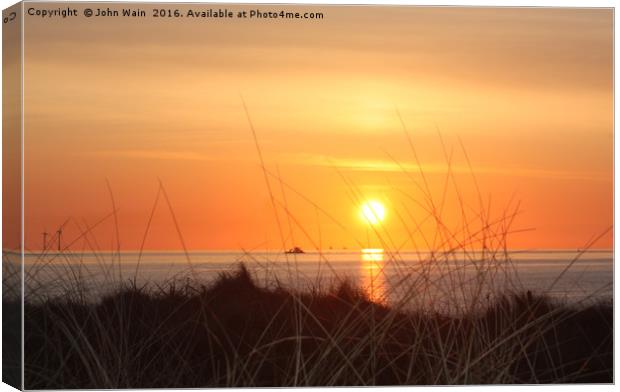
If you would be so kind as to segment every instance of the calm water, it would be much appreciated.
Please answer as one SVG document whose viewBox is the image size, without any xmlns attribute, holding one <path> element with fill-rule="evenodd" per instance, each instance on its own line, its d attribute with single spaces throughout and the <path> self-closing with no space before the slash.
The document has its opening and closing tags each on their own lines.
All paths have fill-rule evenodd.
<svg viewBox="0 0 620 392">
<path fill-rule="evenodd" d="M 68 287 L 76 287 L 75 282 L 80 282 L 80 290 L 95 298 L 117 287 L 119 282 L 125 282 L 135 277 L 138 284 L 161 284 L 173 281 L 184 283 L 187 279 L 208 283 L 221 273 L 233 271 L 238 263 L 244 262 L 259 284 L 267 286 L 282 285 L 292 288 L 305 290 L 311 288 L 326 289 L 346 279 L 363 289 L 372 300 L 385 303 L 408 302 L 425 305 L 465 303 L 472 297 L 489 298 L 498 292 L 529 290 L 572 302 L 611 298 L 613 294 L 613 253 L 609 251 L 590 251 L 584 254 L 567 269 L 577 255 L 577 251 L 512 251 L 508 255 L 473 253 L 434 254 L 422 252 L 402 252 L 395 254 L 377 249 L 372 250 L 313 252 L 293 255 L 274 252 L 192 252 L 187 255 L 179 252 L 144 252 L 140 259 L 137 252 L 82 254 L 30 254 L 26 256 L 26 295 L 32 297 L 40 295 L 56 296 Z"/>
</svg>

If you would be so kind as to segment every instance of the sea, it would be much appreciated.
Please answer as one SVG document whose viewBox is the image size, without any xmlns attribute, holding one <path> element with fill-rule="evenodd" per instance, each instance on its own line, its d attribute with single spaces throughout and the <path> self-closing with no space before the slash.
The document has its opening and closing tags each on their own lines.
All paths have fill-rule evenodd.
<svg viewBox="0 0 620 392">
<path fill-rule="evenodd" d="M 223 274 L 233 275 L 243 263 L 258 286 L 270 289 L 281 287 L 297 292 L 320 292 L 335 293 L 343 283 L 362 292 L 372 301 L 390 305 L 426 307 L 462 307 L 474 302 L 493 301 L 497 296 L 519 293 L 543 294 L 554 300 L 578 304 L 596 301 L 611 301 L 613 297 L 613 252 L 609 250 L 506 250 L 499 252 L 481 250 L 440 253 L 424 251 L 405 251 L 393 252 L 381 249 L 307 251 L 298 255 L 279 251 L 194 251 L 96 252 L 28 253 L 24 256 L 25 286 L 25 297 L 30 300 L 67 296 L 78 296 L 82 299 L 95 300 L 113 292 L 123 285 L 132 284 L 150 290 L 163 290 L 171 285 L 181 288 L 209 286 Z"/>
</svg>

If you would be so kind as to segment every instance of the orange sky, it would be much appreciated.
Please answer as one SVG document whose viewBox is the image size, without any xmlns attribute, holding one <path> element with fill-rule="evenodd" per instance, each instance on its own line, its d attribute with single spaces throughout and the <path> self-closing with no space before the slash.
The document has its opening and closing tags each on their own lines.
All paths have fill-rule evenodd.
<svg viewBox="0 0 620 392">
<path fill-rule="evenodd" d="M 41 249 L 42 231 L 53 231 L 70 217 L 64 233 L 67 242 L 112 211 L 112 203 L 105 180 L 110 182 L 116 208 L 121 248 L 139 249 L 161 179 L 187 247 L 194 249 L 249 249 L 282 247 L 282 241 L 241 96 L 246 100 L 267 169 L 286 183 L 270 178 L 286 246 L 356 248 L 379 241 L 359 216 L 359 199 L 380 199 L 387 207 L 387 217 L 380 232 L 398 247 L 411 248 L 433 237 L 434 225 L 425 223 L 421 233 L 409 234 L 428 214 L 417 202 L 426 203 L 422 178 L 397 114 L 397 106 L 409 131 L 435 205 L 441 204 L 448 165 L 437 130 L 441 130 L 454 174 L 445 197 L 442 219 L 449 228 L 460 228 L 462 213 L 454 187 L 455 182 L 466 204 L 466 217 L 471 220 L 482 208 L 458 138 L 464 145 L 490 218 L 501 218 L 507 203 L 520 201 L 520 211 L 511 228 L 534 230 L 510 234 L 508 244 L 515 248 L 578 248 L 613 224 L 612 10 L 300 6 L 295 10 L 324 12 L 324 20 L 179 20 L 78 18 L 71 20 L 25 17 L 25 247 Z M 182 246 L 164 198 L 160 198 L 145 245 L 149 249 L 178 249 Z M 73 248 L 115 248 L 115 221 L 110 218 L 93 230 L 88 242 L 78 240 Z M 595 246 L 612 247 L 612 235 L 607 235 Z"/>
</svg>

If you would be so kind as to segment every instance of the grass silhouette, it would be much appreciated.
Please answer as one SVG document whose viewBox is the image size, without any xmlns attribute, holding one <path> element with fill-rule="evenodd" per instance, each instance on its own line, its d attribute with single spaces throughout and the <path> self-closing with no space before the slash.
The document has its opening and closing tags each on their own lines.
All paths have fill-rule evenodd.
<svg viewBox="0 0 620 392">
<path fill-rule="evenodd" d="M 471 314 L 456 316 L 437 313 L 396 310 L 371 301 L 351 283 L 345 282 L 323 293 L 298 293 L 279 287 L 268 289 L 257 286 L 246 266 L 240 265 L 237 271 L 223 274 L 209 286 L 189 283 L 156 288 L 137 287 L 130 284 L 96 303 L 84 303 L 58 299 L 25 306 L 26 389 L 264 386 L 407 385 L 613 382 L 613 309 L 611 304 L 598 303 L 580 308 L 551 302 L 548 298 L 530 293 L 500 297 L 485 309 Z M 4 304 L 10 310 L 20 304 Z"/>
<path fill-rule="evenodd" d="M 403 167 L 403 174 L 412 181 L 414 192 L 393 188 L 411 202 L 394 209 L 395 218 L 401 223 L 413 248 L 429 250 L 418 254 L 419 262 L 409 263 L 402 254 L 402 248 L 382 225 L 371 226 L 371 233 L 387 256 L 377 273 L 382 274 L 387 266 L 397 272 L 380 299 L 370 298 L 366 289 L 340 276 L 326 285 L 303 275 L 293 254 L 284 264 L 256 263 L 265 269 L 277 268 L 288 277 L 288 284 L 275 278 L 261 286 L 255 272 L 243 264 L 210 282 L 201 281 L 196 274 L 171 202 L 161 180 L 147 224 L 133 274 L 123 277 L 116 204 L 108 182 L 113 211 L 92 225 L 75 223 L 81 233 L 56 254 L 45 250 L 25 271 L 24 326 L 24 385 L 26 389 L 230 387 L 422 385 L 613 382 L 613 307 L 610 301 L 586 299 L 578 303 L 566 303 L 551 298 L 551 291 L 561 278 L 610 228 L 588 242 L 545 291 L 531 293 L 515 277 L 507 238 L 520 230 L 512 228 L 521 204 L 511 202 L 495 216 L 484 200 L 472 169 L 477 208 L 473 208 L 464 198 L 452 169 L 454 154 L 448 151 L 438 131 L 447 166 L 438 198 L 424 173 L 415 146 L 399 113 L 403 129 L 420 173 L 410 173 Z M 165 282 L 139 283 L 141 260 L 155 209 L 160 201 L 165 201 L 188 263 L 188 275 Z M 287 195 L 301 199 L 340 228 L 347 229 L 327 211 L 267 168 L 250 115 L 244 104 L 284 250 L 289 248 L 295 231 L 318 252 L 319 270 L 336 275 L 330 258 L 289 207 Z M 107 219 L 114 219 L 117 246 L 108 258 L 98 247 L 92 230 Z M 17 331 L 21 326 L 21 298 L 3 296 L 4 321 Z M 88 243 L 96 261 L 95 266 L 76 263 L 70 247 L 78 241 Z M 357 206 L 366 196 L 345 174 L 339 171 L 352 203 Z M 460 210 L 459 222 L 447 222 L 444 217 L 449 193 Z M 93 267 L 105 278 L 100 288 L 88 286 Z M 4 344 L 18 350 L 18 340 L 5 335 Z M 426 213 L 422 216 L 412 213 L 411 205 Z M 3 360 L 8 368 L 17 356 Z M 430 237 L 421 227 L 433 226 Z M 461 142 L 461 148 L 471 169 L 470 161 Z M 11 284 L 4 273 L 4 289 Z"/>
</svg>

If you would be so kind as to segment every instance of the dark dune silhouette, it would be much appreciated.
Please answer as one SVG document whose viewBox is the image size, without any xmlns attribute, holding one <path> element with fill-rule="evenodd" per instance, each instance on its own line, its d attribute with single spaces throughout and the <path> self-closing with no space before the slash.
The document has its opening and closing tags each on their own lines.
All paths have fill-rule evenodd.
<svg viewBox="0 0 620 392">
<path fill-rule="evenodd" d="M 54 300 L 25 306 L 25 387 L 30 389 L 61 388 L 108 388 L 342 385 L 414 385 L 516 383 L 613 383 L 613 306 L 601 303 L 579 308 L 553 302 L 537 294 L 506 295 L 483 311 L 461 316 L 398 310 L 369 301 L 353 284 L 346 282 L 326 292 L 293 293 L 282 288 L 259 288 L 242 264 L 236 272 L 224 274 L 210 286 L 191 284 L 153 288 L 128 286 L 94 304 Z M 20 304 L 4 303 L 6 311 Z"/>
</svg>

